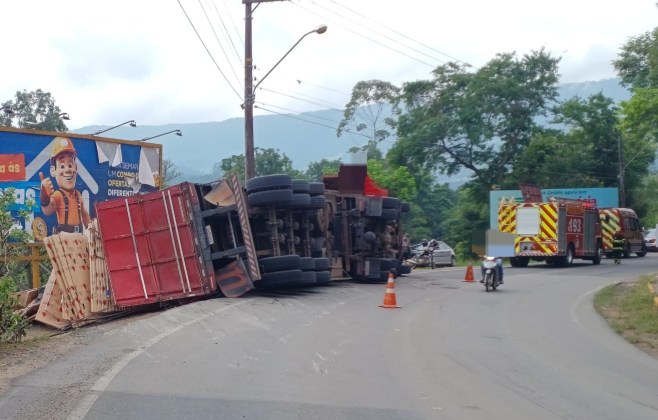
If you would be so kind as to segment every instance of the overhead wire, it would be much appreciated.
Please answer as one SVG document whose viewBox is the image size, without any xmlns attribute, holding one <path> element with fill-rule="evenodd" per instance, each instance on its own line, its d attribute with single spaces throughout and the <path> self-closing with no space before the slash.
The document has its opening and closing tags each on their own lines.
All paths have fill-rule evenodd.
<svg viewBox="0 0 658 420">
<path fill-rule="evenodd" d="M 207 22 L 211 29 L 217 42 L 218 43 L 227 63 L 238 83 L 238 87 L 242 87 L 241 80 L 238 76 L 230 60 L 222 42 L 220 40 L 211 21 L 201 0 L 197 0 L 202 10 Z M 221 21 L 221 16 L 220 19 Z"/>
<path fill-rule="evenodd" d="M 209 50 L 199 33 L 194 24 L 191 20 L 183 5 L 181 4 L 180 0 L 177 0 L 178 3 L 185 16 L 192 27 L 195 33 L 202 44 L 207 53 L 224 79 L 229 85 L 229 87 L 233 90 L 240 100 L 244 100 L 242 96 L 234 87 L 229 80 L 224 72 L 218 64 L 214 57 Z"/>
<path fill-rule="evenodd" d="M 307 0 L 312 4 L 316 5 L 316 6 L 336 15 L 337 16 L 357 25 L 377 35 L 385 38 L 390 41 L 400 45 L 408 49 L 425 57 L 443 64 L 446 60 L 441 60 L 424 52 L 419 50 L 389 36 L 381 32 L 375 30 L 364 25 L 360 24 L 354 20 L 331 9 L 325 6 L 320 4 L 313 0 Z"/>
<path fill-rule="evenodd" d="M 392 51 L 396 52 L 422 64 L 426 65 L 433 68 L 436 67 L 435 65 L 422 60 L 405 53 L 382 42 L 376 40 L 369 36 L 365 35 L 350 28 L 336 21 L 321 15 L 312 10 L 297 3 L 291 3 L 294 5 L 308 12 L 324 19 L 327 19 L 331 22 L 355 34 Z"/>
<path fill-rule="evenodd" d="M 223 18 L 218 9 L 216 3 L 212 3 L 215 11 L 224 31 L 223 33 L 226 35 L 234 53 L 235 53 L 238 63 L 242 66 L 243 61 L 242 57 L 236 47 L 232 37 L 227 28 Z M 228 16 L 232 21 L 232 15 L 227 11 Z M 237 28 L 236 29 L 237 32 Z"/>
<path fill-rule="evenodd" d="M 470 67 L 474 67 L 472 65 L 462 60 L 456 58 L 446 53 L 441 51 L 434 48 L 429 45 L 414 39 L 396 30 L 381 23 L 377 22 L 373 20 L 369 17 L 346 6 L 340 3 L 335 0 L 329 0 L 330 2 L 335 4 L 365 19 L 385 28 L 390 31 L 402 37 L 418 44 L 426 48 L 442 55 L 450 59 L 455 61 L 460 62 Z"/>
</svg>

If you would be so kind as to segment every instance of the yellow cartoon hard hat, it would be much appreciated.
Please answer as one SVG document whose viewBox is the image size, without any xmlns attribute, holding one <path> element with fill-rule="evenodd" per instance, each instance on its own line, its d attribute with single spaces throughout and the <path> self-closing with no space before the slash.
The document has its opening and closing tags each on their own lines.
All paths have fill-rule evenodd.
<svg viewBox="0 0 658 420">
<path fill-rule="evenodd" d="M 63 137 L 56 137 L 53 141 L 53 146 L 52 150 L 51 159 L 55 159 L 59 154 L 64 153 L 70 153 L 76 156 L 76 151 L 72 142 L 69 138 Z"/>
</svg>

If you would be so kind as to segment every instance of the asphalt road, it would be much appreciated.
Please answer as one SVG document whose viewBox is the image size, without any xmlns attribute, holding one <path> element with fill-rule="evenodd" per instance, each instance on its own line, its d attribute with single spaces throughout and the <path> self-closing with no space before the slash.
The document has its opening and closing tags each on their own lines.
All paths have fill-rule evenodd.
<svg viewBox="0 0 658 420">
<path fill-rule="evenodd" d="M 418 270 L 396 281 L 395 292 L 399 309 L 382 308 L 386 285 L 336 282 L 326 287 L 278 294 L 254 295 L 237 299 L 213 299 L 171 309 L 151 318 L 138 320 L 96 338 L 92 344 L 47 367 L 14 381 L 9 392 L 0 399 L 0 418 L 124 419 L 377 419 L 658 419 L 658 361 L 618 337 L 594 311 L 591 298 L 600 287 L 658 270 L 658 253 L 631 259 L 617 266 L 607 259 L 599 266 L 577 261 L 571 268 L 555 268 L 539 265 L 526 268 L 505 268 L 505 283 L 498 291 L 486 293 L 482 284 L 464 282 L 465 268 Z"/>
</svg>

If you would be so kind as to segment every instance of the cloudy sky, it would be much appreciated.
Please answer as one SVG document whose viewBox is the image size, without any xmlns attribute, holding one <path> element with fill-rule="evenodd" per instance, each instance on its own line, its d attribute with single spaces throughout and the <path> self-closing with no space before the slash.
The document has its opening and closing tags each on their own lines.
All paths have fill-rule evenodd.
<svg viewBox="0 0 658 420">
<path fill-rule="evenodd" d="M 432 68 L 447 61 L 461 61 L 479 67 L 501 52 L 516 52 L 520 55 L 543 48 L 562 59 L 560 69 L 562 82 L 576 82 L 616 77 L 610 62 L 628 39 L 658 26 L 656 0 L 553 0 L 549 2 L 522 0 L 470 0 L 450 1 L 404 0 L 292 0 L 262 3 L 253 11 L 253 41 L 254 75 L 258 82 L 303 35 L 324 23 L 329 29 L 322 35 L 313 33 L 305 37 L 260 85 L 256 92 L 257 114 L 301 112 L 316 109 L 343 108 L 356 81 L 379 78 L 396 84 L 419 79 L 429 79 Z M 0 23 L 2 30 L 0 78 L 0 103 L 14 98 L 16 91 L 41 89 L 52 94 L 61 110 L 70 113 L 69 129 L 95 124 L 114 125 L 133 118 L 140 126 L 214 121 L 243 116 L 245 7 L 240 0 L 123 0 L 105 1 L 71 0 L 24 0 L 1 2 Z"/>
</svg>

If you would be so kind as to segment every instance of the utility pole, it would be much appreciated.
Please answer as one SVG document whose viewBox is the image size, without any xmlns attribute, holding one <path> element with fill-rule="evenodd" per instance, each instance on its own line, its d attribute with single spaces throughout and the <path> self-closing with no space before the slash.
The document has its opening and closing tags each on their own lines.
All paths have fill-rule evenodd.
<svg viewBox="0 0 658 420">
<path fill-rule="evenodd" d="M 304 34 L 263 77 L 259 81 L 254 87 L 253 70 L 252 33 L 252 16 L 253 12 L 262 2 L 285 1 L 283 0 L 241 0 L 245 5 L 245 101 L 243 105 L 245 122 L 245 182 L 255 176 L 254 130 L 253 123 L 253 113 L 255 98 L 255 89 L 281 62 L 307 35 L 314 33 L 323 34 L 327 29 L 327 25 L 322 25 Z M 256 3 L 256 6 L 252 8 L 252 3 Z"/>
<path fill-rule="evenodd" d="M 254 103 L 253 80 L 252 32 L 252 5 L 250 0 L 244 0 L 245 6 L 245 101 L 244 105 L 245 131 L 245 182 L 255 176 L 254 145 L 253 112 Z"/>
<path fill-rule="evenodd" d="M 620 203 L 621 207 L 626 207 L 625 181 L 624 176 L 625 168 L 623 164 L 623 157 L 621 143 L 621 134 L 617 133 L 618 156 L 619 166 L 619 185 Z"/>
</svg>

